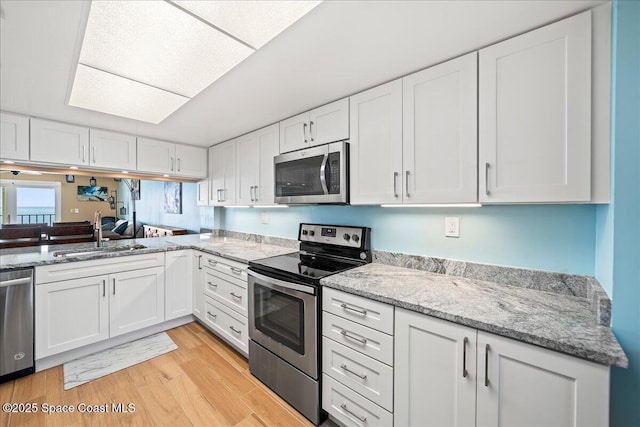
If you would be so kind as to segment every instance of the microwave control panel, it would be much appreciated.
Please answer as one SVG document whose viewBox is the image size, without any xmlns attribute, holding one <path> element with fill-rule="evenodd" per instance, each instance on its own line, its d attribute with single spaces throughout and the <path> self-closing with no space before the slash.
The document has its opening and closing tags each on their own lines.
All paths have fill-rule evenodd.
<svg viewBox="0 0 640 427">
<path fill-rule="evenodd" d="M 313 224 L 300 224 L 299 242 L 310 242 L 330 244 L 338 246 L 344 246 L 354 248 L 360 248 L 362 244 L 364 231 L 362 227 L 332 226 Z"/>
</svg>

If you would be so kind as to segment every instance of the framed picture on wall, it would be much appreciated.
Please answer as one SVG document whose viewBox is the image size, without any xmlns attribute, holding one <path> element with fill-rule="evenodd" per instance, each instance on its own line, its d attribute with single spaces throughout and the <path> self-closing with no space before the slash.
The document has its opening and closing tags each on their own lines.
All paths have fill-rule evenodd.
<svg viewBox="0 0 640 427">
<path fill-rule="evenodd" d="M 108 197 L 108 187 L 81 186 L 77 186 L 77 201 L 106 201 Z"/>
<path fill-rule="evenodd" d="M 167 213 L 180 214 L 182 213 L 181 196 L 181 183 L 177 182 L 164 182 L 164 211 Z"/>
</svg>

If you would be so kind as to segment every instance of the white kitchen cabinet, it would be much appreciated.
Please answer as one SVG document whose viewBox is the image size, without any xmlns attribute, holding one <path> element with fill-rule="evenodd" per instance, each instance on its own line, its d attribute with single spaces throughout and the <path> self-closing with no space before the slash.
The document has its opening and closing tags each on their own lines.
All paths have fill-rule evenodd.
<svg viewBox="0 0 640 427">
<path fill-rule="evenodd" d="M 280 122 L 280 153 L 284 153 L 317 145 L 324 144 L 349 138 L 349 99 L 345 98 L 297 115 Z"/>
<path fill-rule="evenodd" d="M 209 161 L 210 175 L 209 198 L 209 205 L 216 206 L 227 206 L 236 204 L 236 184 L 235 180 L 236 156 L 236 138 L 209 148 Z"/>
<path fill-rule="evenodd" d="M 246 317 L 241 315 L 218 301 L 206 295 L 205 296 L 205 307 L 204 322 L 209 328 L 244 355 L 248 357 L 248 322 Z"/>
<path fill-rule="evenodd" d="M 39 359 L 107 339 L 109 335 L 109 302 L 108 275 L 97 276 L 44 284 L 35 286 L 35 358 Z"/>
<path fill-rule="evenodd" d="M 362 396 L 325 373 L 322 376 L 322 408 L 343 425 L 349 427 L 393 427 L 394 423 L 393 418 L 393 414 Z"/>
<path fill-rule="evenodd" d="M 401 203 L 402 199 L 402 135 L 402 80 L 398 79 L 350 97 L 350 204 L 361 204 Z"/>
<path fill-rule="evenodd" d="M 198 206 L 205 206 L 209 204 L 209 179 L 205 179 L 200 181 L 196 183 L 197 187 L 196 186 L 197 199 L 196 201 Z"/>
<path fill-rule="evenodd" d="M 236 204 L 241 205 L 274 205 L 274 158 L 279 152 L 279 125 L 275 124 L 237 138 L 236 186 L 237 190 Z"/>
<path fill-rule="evenodd" d="M 396 357 L 394 395 L 395 400 L 394 423 L 399 426 L 475 426 L 476 372 L 476 330 L 407 310 L 396 308 L 395 357 Z"/>
<path fill-rule="evenodd" d="M 0 158 L 4 160 L 18 160 L 29 161 L 29 119 L 28 117 L 2 112 L 0 115 Z"/>
<path fill-rule="evenodd" d="M 477 426 L 587 426 L 606 426 L 609 421 L 609 367 L 590 362 L 563 354 L 480 331 L 478 337 L 477 402 Z"/>
<path fill-rule="evenodd" d="M 54 163 L 73 166 L 89 166 L 89 128 L 58 122 L 32 118 L 30 121 L 30 148 L 31 152 L 30 157 L 31 161 L 49 163 Z"/>
<path fill-rule="evenodd" d="M 137 170 L 141 172 L 160 173 L 180 177 L 180 176 L 189 177 L 203 178 L 207 176 L 207 170 L 206 149 L 147 138 L 139 137 L 137 145 Z"/>
<path fill-rule="evenodd" d="M 135 136 L 95 129 L 90 129 L 89 133 L 90 143 L 90 166 L 93 167 L 122 170 L 127 171 L 136 171 L 136 158 L 137 154 L 136 143 L 137 139 Z"/>
<path fill-rule="evenodd" d="M 193 270 L 194 274 L 193 283 L 193 313 L 195 317 L 204 322 L 204 299 L 205 279 L 204 270 L 202 265 L 204 254 L 199 251 L 193 251 L 194 257 L 193 264 L 194 262 Z"/>
<path fill-rule="evenodd" d="M 188 315 L 193 313 L 193 285 L 194 281 L 193 270 L 193 254 L 191 250 L 179 250 L 177 251 L 167 251 L 165 257 L 165 320 L 169 320 Z"/>
<path fill-rule="evenodd" d="M 403 149 L 402 172 L 402 203 L 464 203 L 477 202 L 477 53 L 474 52 L 410 75 L 403 78 L 403 107 L 402 111 L 403 123 L 402 145 Z"/>
<path fill-rule="evenodd" d="M 110 336 L 113 337 L 147 327 L 164 321 L 165 301 L 165 278 L 164 267 L 154 267 L 156 268 L 137 270 L 113 274 L 109 276 L 111 286 L 110 305 Z"/>
<path fill-rule="evenodd" d="M 590 200 L 591 181 L 591 10 L 479 50 L 479 200 L 484 203 L 577 202 Z"/>
</svg>

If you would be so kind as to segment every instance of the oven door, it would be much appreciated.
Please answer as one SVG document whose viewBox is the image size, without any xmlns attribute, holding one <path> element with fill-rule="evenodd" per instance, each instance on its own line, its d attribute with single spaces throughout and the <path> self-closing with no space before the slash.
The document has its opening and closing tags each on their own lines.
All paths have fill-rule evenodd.
<svg viewBox="0 0 640 427">
<path fill-rule="evenodd" d="M 318 379 L 318 359 L 317 354 L 318 332 L 318 300 L 316 287 L 308 285 L 293 283 L 269 277 L 249 269 L 248 278 L 249 304 L 249 337 L 254 341 L 313 378 Z"/>
</svg>

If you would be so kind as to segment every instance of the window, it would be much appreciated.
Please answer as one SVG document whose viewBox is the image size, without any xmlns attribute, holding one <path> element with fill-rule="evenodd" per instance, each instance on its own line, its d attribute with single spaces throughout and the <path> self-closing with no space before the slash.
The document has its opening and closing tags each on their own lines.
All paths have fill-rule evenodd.
<svg viewBox="0 0 640 427">
<path fill-rule="evenodd" d="M 60 221 L 61 215 L 61 184 L 57 182 L 31 181 L 20 180 L 0 180 L 1 191 L 0 210 L 2 217 L 2 223 L 16 224 L 45 223 L 49 225 L 56 221 Z"/>
</svg>

